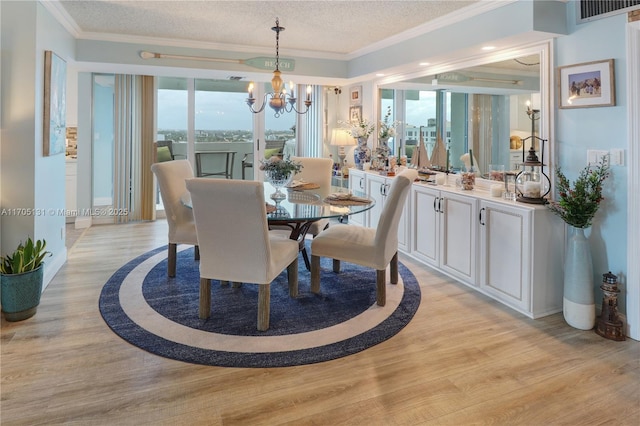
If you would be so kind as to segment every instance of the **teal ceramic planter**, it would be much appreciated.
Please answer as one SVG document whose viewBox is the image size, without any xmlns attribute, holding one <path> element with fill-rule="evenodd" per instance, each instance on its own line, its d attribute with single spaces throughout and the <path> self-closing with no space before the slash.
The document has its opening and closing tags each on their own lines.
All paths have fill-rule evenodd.
<svg viewBox="0 0 640 426">
<path fill-rule="evenodd" d="M 0 293 L 2 308 L 2 312 L 7 321 L 20 321 L 29 318 L 34 315 L 39 304 L 42 291 L 43 275 L 43 265 L 37 268 L 37 269 L 23 273 L 10 275 L 0 274 Z"/>
</svg>

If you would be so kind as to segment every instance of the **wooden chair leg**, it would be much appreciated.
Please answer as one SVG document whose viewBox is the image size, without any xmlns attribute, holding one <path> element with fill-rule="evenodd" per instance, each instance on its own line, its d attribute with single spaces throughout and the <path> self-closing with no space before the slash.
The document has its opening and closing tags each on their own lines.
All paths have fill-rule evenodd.
<svg viewBox="0 0 640 426">
<path fill-rule="evenodd" d="M 289 293 L 290 297 L 298 297 L 298 262 L 297 257 L 287 268 L 288 281 L 289 289 Z"/>
<path fill-rule="evenodd" d="M 177 248 L 177 244 L 171 243 L 169 243 L 168 248 L 168 276 L 171 277 L 175 277 L 176 275 L 176 270 Z"/>
<path fill-rule="evenodd" d="M 270 284 L 259 284 L 258 306 L 258 310 L 257 327 L 258 331 L 264 331 L 268 330 L 269 326 L 270 306 Z"/>
<path fill-rule="evenodd" d="M 220 280 L 220 285 L 223 286 L 227 286 L 229 285 L 229 281 Z"/>
<path fill-rule="evenodd" d="M 391 284 L 397 284 L 398 282 L 398 252 L 396 252 L 392 258 L 390 264 L 390 280 Z"/>
<path fill-rule="evenodd" d="M 333 260 L 333 272 L 338 273 L 340 272 L 340 260 L 334 259 Z"/>
<path fill-rule="evenodd" d="M 195 247 L 194 245 L 194 259 L 195 261 L 199 261 L 200 260 L 200 256 L 199 247 L 197 244 Z"/>
<path fill-rule="evenodd" d="M 233 281 L 232 284 L 232 288 L 240 288 L 242 286 L 242 282 L 237 282 Z"/>
<path fill-rule="evenodd" d="M 312 254 L 311 259 L 311 284 L 310 288 L 312 293 L 318 294 L 320 291 L 320 257 Z"/>
<path fill-rule="evenodd" d="M 199 319 L 206 319 L 210 317 L 211 303 L 211 280 L 207 278 L 202 278 L 201 276 L 200 281 L 199 304 Z"/>
<path fill-rule="evenodd" d="M 385 306 L 386 302 L 386 270 L 376 270 L 376 293 L 377 305 L 381 306 Z"/>
</svg>

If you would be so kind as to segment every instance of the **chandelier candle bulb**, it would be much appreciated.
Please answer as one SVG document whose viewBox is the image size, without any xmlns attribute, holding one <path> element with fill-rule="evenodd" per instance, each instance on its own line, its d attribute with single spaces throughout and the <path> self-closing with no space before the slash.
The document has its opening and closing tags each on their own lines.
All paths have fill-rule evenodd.
<svg viewBox="0 0 640 426">
<path fill-rule="evenodd" d="M 252 81 L 249 85 L 248 90 L 249 98 L 253 98 L 253 93 L 254 85 Z"/>
<path fill-rule="evenodd" d="M 291 94 L 291 98 L 295 98 L 295 91 L 294 87 L 295 87 L 293 82 L 291 81 L 289 82 Z"/>
<path fill-rule="evenodd" d="M 307 101 L 311 101 L 311 91 L 312 89 L 310 85 L 307 86 L 306 95 L 306 99 Z"/>
</svg>

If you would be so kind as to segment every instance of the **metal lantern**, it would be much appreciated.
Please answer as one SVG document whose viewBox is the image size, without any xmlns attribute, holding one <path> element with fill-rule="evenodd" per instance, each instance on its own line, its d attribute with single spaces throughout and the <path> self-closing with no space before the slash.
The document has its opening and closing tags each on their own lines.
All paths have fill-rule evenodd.
<svg viewBox="0 0 640 426">
<path fill-rule="evenodd" d="M 535 136 L 532 136 L 526 139 L 532 139 L 531 147 L 526 158 L 523 162 L 521 170 L 516 177 L 515 187 L 516 197 L 516 201 L 534 204 L 546 204 L 548 199 L 544 198 L 549 194 L 551 187 L 551 182 L 548 176 L 544 172 L 544 162 L 539 160 L 535 152 L 533 140 L 537 139 L 541 141 L 541 154 L 544 159 L 544 145 L 545 139 L 541 139 Z M 524 142 L 523 144 L 523 158 L 524 156 Z"/>
<path fill-rule="evenodd" d="M 609 271 L 607 274 L 603 274 L 603 284 L 599 287 L 603 290 L 604 298 L 603 296 L 601 315 L 597 322 L 596 333 L 601 336 L 611 340 L 622 341 L 626 339 L 623 329 L 623 322 L 618 318 L 617 303 L 617 296 L 620 291 L 617 286 L 617 277 Z"/>
</svg>

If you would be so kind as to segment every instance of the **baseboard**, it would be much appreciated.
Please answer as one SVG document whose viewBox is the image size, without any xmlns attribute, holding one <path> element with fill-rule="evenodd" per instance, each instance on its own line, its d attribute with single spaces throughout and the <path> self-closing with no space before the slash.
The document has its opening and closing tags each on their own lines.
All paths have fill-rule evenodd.
<svg viewBox="0 0 640 426">
<path fill-rule="evenodd" d="M 43 290 L 45 289 L 65 263 L 67 259 L 67 249 L 65 246 L 64 249 L 58 252 L 51 257 L 46 259 L 44 263 Z"/>
<path fill-rule="evenodd" d="M 92 217 L 90 216 L 79 216 L 75 218 L 75 226 L 74 224 L 75 229 L 81 229 L 91 227 L 92 223 Z"/>
</svg>

